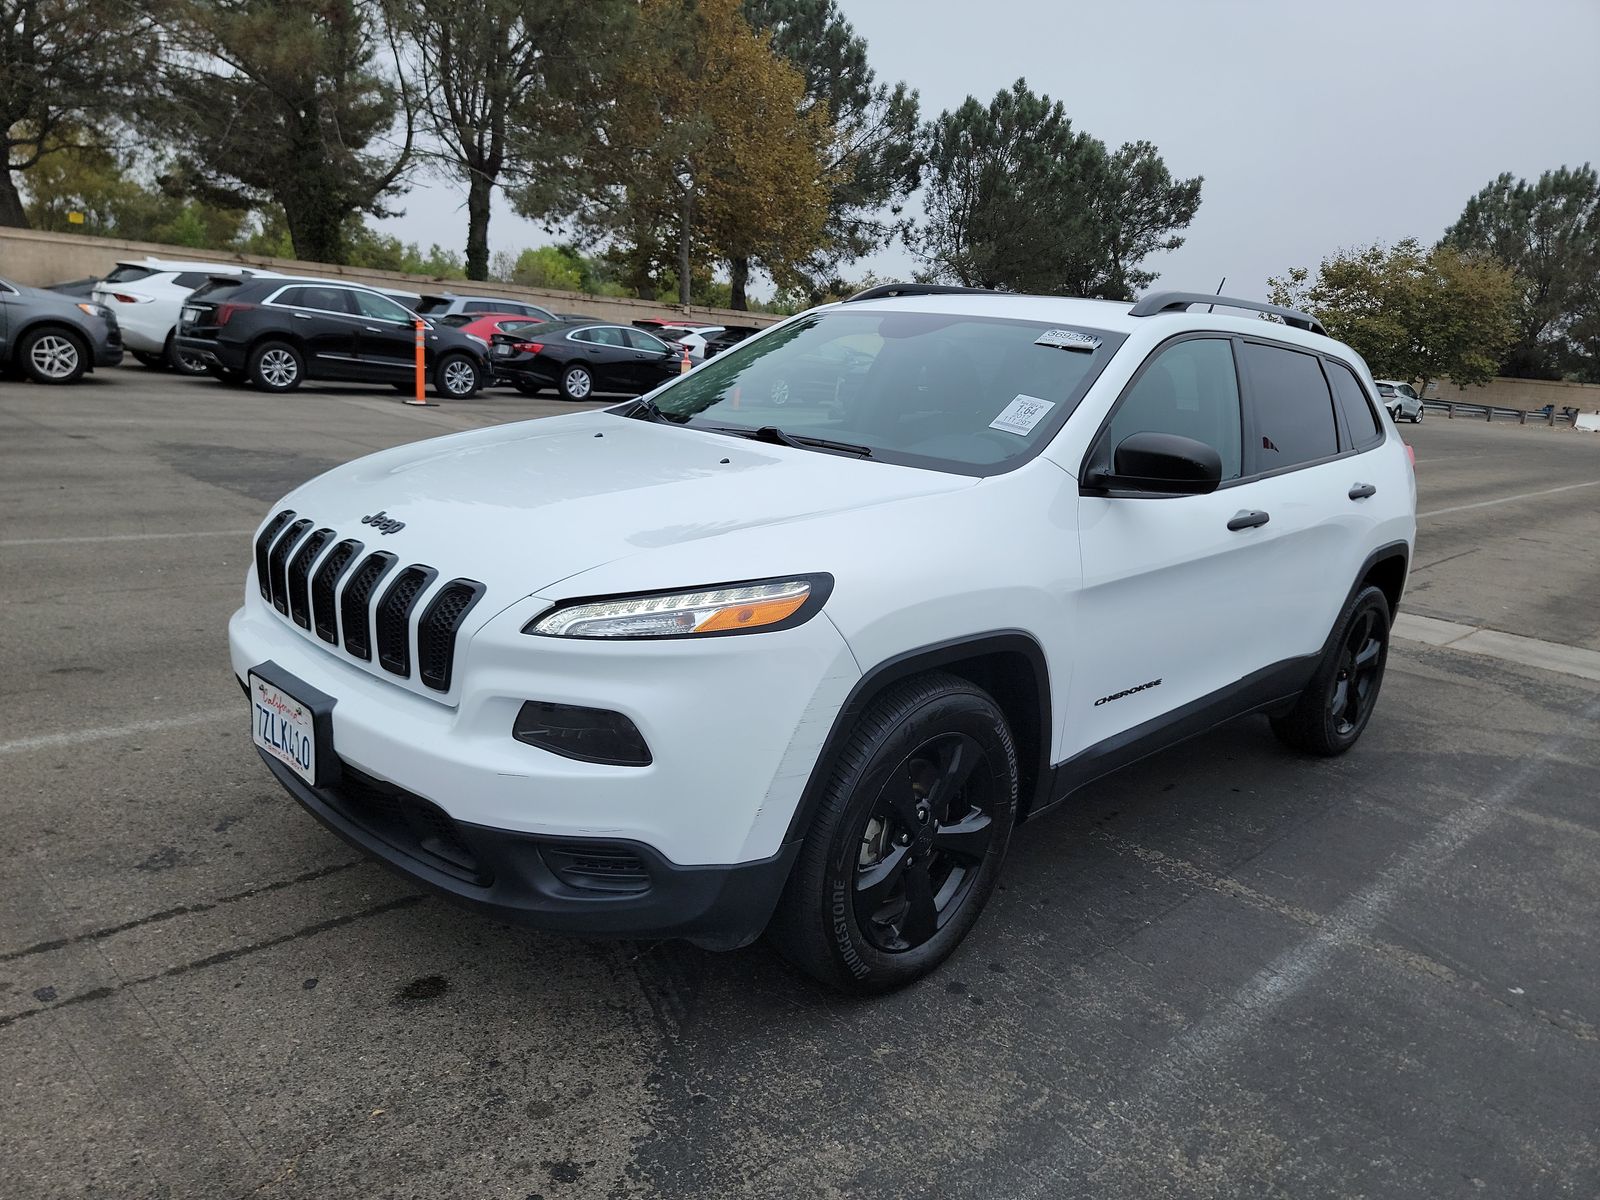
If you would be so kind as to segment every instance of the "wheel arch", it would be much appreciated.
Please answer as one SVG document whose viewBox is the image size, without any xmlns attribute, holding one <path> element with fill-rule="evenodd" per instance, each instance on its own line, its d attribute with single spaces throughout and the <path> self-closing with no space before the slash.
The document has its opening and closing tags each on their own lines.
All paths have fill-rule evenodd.
<svg viewBox="0 0 1600 1200">
<path fill-rule="evenodd" d="M 1376 586 L 1382 590 L 1389 605 L 1391 620 L 1397 612 L 1407 579 L 1409 567 L 1409 546 L 1403 541 L 1389 544 L 1373 552 L 1364 563 L 1351 595 L 1367 586 Z"/>
<path fill-rule="evenodd" d="M 889 658 L 866 672 L 853 688 L 835 718 L 811 772 L 783 840 L 787 844 L 804 837 L 858 718 L 886 689 L 903 680 L 936 670 L 956 675 L 985 690 L 1001 708 L 1016 742 L 1019 773 L 1019 823 L 1035 808 L 1047 802 L 1050 783 L 1051 709 L 1048 667 L 1042 647 L 1032 635 L 1019 630 L 1000 630 L 927 645 Z"/>
<path fill-rule="evenodd" d="M 89 333 L 62 316 L 45 313 L 26 320 L 9 338 L 9 354 L 13 363 L 20 364 L 22 343 L 30 336 L 43 329 L 52 329 L 67 334 L 79 343 L 80 348 L 89 358 L 86 369 L 93 368 L 93 340 Z"/>
</svg>

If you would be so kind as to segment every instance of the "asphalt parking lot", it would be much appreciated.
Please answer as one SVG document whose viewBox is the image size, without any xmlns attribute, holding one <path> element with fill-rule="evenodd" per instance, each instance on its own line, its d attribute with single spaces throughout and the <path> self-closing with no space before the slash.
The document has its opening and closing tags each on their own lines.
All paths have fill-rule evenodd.
<svg viewBox="0 0 1600 1200">
<path fill-rule="evenodd" d="M 1586 667 L 1600 640 L 1600 436 L 1456 420 L 1401 427 L 1417 451 L 1422 525 L 1406 613 L 1554 644 L 1543 652 L 1418 621 L 1396 644 L 1374 724 L 1350 756 L 1326 763 L 1294 758 L 1252 719 L 1094 785 L 1066 811 L 1023 828 L 995 902 L 949 964 L 919 986 L 867 1003 L 823 993 L 761 945 L 723 956 L 676 944 L 575 942 L 484 922 L 365 862 L 289 800 L 256 759 L 224 644 L 257 521 L 282 490 L 339 461 L 422 436 L 569 409 L 502 390 L 440 409 L 407 410 L 387 391 L 327 388 L 274 398 L 125 367 L 64 390 L 0 382 L 1 779 L 0 871 L 0 1194 L 93 1197 L 1142 1196 L 1596 1197 L 1600 1184 L 1600 676 Z"/>
</svg>

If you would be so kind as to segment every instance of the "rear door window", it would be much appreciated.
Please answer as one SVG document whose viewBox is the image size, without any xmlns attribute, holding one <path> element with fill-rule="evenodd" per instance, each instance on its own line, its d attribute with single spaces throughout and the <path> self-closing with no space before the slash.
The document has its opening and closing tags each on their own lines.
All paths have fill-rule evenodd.
<svg viewBox="0 0 1600 1200">
<path fill-rule="evenodd" d="M 1325 360 L 1326 370 L 1338 405 L 1355 446 L 1359 449 L 1364 449 L 1383 440 L 1382 428 L 1369 400 L 1353 372 L 1341 364 Z"/>
<path fill-rule="evenodd" d="M 669 352 L 669 347 L 659 339 L 638 329 L 629 329 L 622 331 L 633 350 L 664 354 Z"/>
<path fill-rule="evenodd" d="M 277 304 L 343 314 L 353 314 L 353 309 L 349 301 L 349 292 L 340 288 L 308 286 L 290 288 L 280 295 Z"/>
<path fill-rule="evenodd" d="M 1317 356 L 1267 344 L 1247 342 L 1240 345 L 1240 353 L 1249 382 L 1254 435 L 1250 449 L 1251 473 L 1269 472 L 1331 457 L 1340 450 L 1330 390 Z"/>
<path fill-rule="evenodd" d="M 349 293 L 354 299 L 360 313 L 364 316 L 375 319 L 408 324 L 412 323 L 413 317 L 412 313 L 394 301 L 378 294 L 358 291 Z"/>
</svg>

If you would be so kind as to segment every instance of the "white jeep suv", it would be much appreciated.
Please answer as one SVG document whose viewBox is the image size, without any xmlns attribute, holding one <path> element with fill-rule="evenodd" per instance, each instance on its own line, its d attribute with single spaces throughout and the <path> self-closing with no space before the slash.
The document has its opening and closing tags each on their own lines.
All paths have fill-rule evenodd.
<svg viewBox="0 0 1600 1200">
<path fill-rule="evenodd" d="M 974 926 L 1016 828 L 1101 775 L 1244 713 L 1265 713 L 1286 743 L 1319 756 L 1349 750 L 1372 715 L 1415 537 L 1415 486 L 1407 449 L 1378 405 L 1364 362 L 1305 313 L 1172 292 L 1125 304 L 894 284 L 784 321 L 638 400 L 612 408 L 474 431 L 389 450 L 342 466 L 288 494 L 260 527 L 243 606 L 230 621 L 231 663 L 251 702 L 254 744 L 278 780 L 324 824 L 395 869 L 453 898 L 547 929 L 740 946 L 768 930 L 785 955 L 823 980 L 860 992 L 895 986 L 933 969 Z M 1187 311 L 1200 303 L 1262 311 L 1278 320 Z M 814 402 L 772 406 L 777 382 L 805 392 Z"/>
</svg>

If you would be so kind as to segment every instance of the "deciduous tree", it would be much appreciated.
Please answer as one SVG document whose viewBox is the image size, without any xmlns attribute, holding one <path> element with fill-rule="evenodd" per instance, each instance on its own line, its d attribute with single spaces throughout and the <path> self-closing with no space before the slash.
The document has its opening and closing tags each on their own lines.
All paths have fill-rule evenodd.
<svg viewBox="0 0 1600 1200">
<path fill-rule="evenodd" d="M 1419 392 L 1434 380 L 1446 377 L 1458 385 L 1483 384 L 1495 376 L 1500 357 L 1515 338 L 1518 283 L 1511 269 L 1487 256 L 1470 256 L 1449 245 L 1426 250 L 1413 238 L 1389 248 L 1378 244 L 1353 250 L 1343 250 L 1323 260 L 1314 279 L 1304 267 L 1268 281 L 1272 302 L 1310 311 L 1320 318 L 1330 333 L 1359 352 L 1376 375 L 1418 382 Z"/>
<path fill-rule="evenodd" d="M 102 138 L 89 136 L 122 112 L 135 85 L 147 74 L 157 46 L 142 4 L 129 0 L 0 0 L 0 141 L 4 147 L 4 171 L 0 173 L 0 226 L 26 226 L 28 222 L 17 182 L 52 152 L 101 143 Z"/>
<path fill-rule="evenodd" d="M 413 128 L 408 90 L 394 76 L 394 48 L 374 0 L 162 0 L 163 28 L 171 49 L 162 73 L 160 102 L 152 107 L 151 123 L 178 148 L 177 182 L 201 198 L 239 208 L 257 208 L 271 201 L 281 206 L 298 258 L 341 263 L 345 255 L 345 231 L 351 214 L 392 215 L 385 202 L 409 165 Z"/>
<path fill-rule="evenodd" d="M 518 195 L 518 208 L 529 216 L 573 216 L 585 238 L 609 245 L 608 260 L 628 283 L 646 293 L 670 270 L 677 278 L 681 303 L 690 302 L 694 276 L 712 262 L 742 257 L 765 264 L 782 286 L 822 243 L 829 201 L 822 150 L 832 138 L 824 110 L 804 104 L 804 79 L 742 18 L 739 0 L 639 0 L 640 33 L 619 68 L 609 103 L 594 112 L 594 132 L 565 197 Z"/>
<path fill-rule="evenodd" d="M 1461 216 L 1445 234 L 1444 243 L 1467 252 L 1492 255 L 1515 270 L 1520 288 L 1517 336 L 1500 367 L 1502 375 L 1559 379 L 1563 363 L 1575 364 L 1580 373 L 1600 374 L 1600 360 L 1583 350 L 1587 298 L 1600 292 L 1600 175 L 1588 163 L 1577 169 L 1564 167 L 1544 172 L 1535 184 L 1504 173 L 1469 200 Z"/>
<path fill-rule="evenodd" d="M 412 67 L 429 141 L 423 152 L 437 167 L 466 185 L 468 218 L 466 268 L 469 279 L 487 279 L 489 264 L 488 234 L 492 193 L 509 169 L 527 183 L 574 149 L 574 116 L 583 106 L 581 101 L 603 76 L 610 49 L 625 41 L 632 8 L 622 0 L 484 0 L 468 5 L 455 0 L 386 0 L 394 21 L 407 37 L 407 64 Z"/>
<path fill-rule="evenodd" d="M 903 204 L 920 183 L 919 94 L 902 82 L 891 86 L 877 81 L 867 59 L 867 45 L 840 12 L 835 0 L 744 0 L 743 12 L 754 29 L 770 33 L 772 48 L 795 66 L 805 78 L 805 105 L 824 109 L 834 134 L 824 150 L 824 173 L 829 182 L 828 212 L 823 242 L 794 273 L 813 302 L 843 287 L 840 268 L 886 245 L 898 226 Z M 736 257 L 730 264 L 733 306 L 743 309 L 750 263 Z"/>
</svg>

